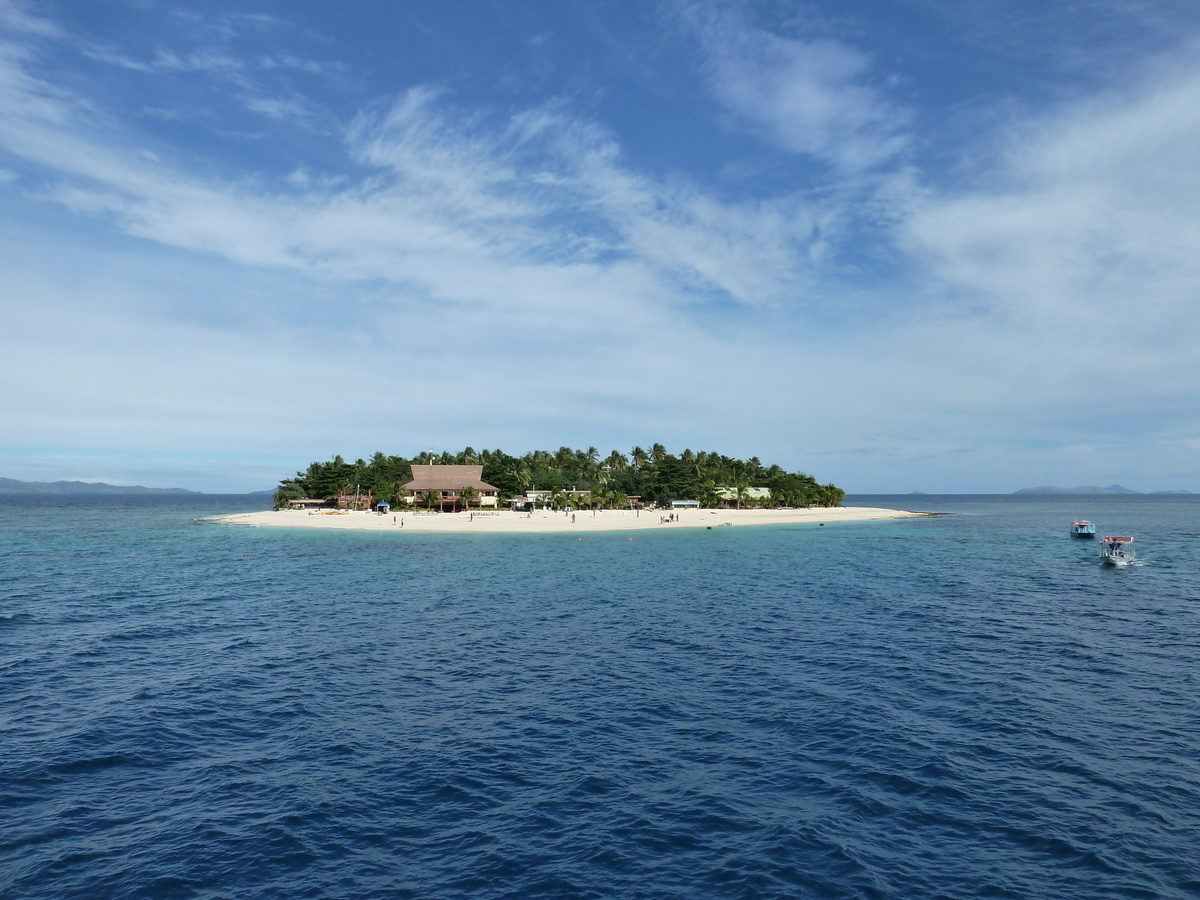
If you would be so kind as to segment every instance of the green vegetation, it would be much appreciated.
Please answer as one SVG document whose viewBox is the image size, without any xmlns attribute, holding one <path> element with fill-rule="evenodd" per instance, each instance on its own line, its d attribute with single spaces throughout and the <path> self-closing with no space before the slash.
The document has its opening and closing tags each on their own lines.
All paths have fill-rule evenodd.
<svg viewBox="0 0 1200 900">
<path fill-rule="evenodd" d="M 528 490 L 550 491 L 552 504 L 560 506 L 567 502 L 582 505 L 577 494 L 568 501 L 566 491 L 587 491 L 586 504 L 614 508 L 628 505 L 628 496 L 640 496 L 642 504 L 666 504 L 675 499 L 696 500 L 708 508 L 728 503 L 744 506 L 839 506 L 846 493 L 832 484 L 820 485 L 811 475 L 787 472 L 775 464 L 765 468 L 755 456 L 745 461 L 714 453 L 685 450 L 676 457 L 658 443 L 647 450 L 636 446 L 627 454 L 614 450 L 603 458 L 594 446 L 582 451 L 564 447 L 555 452 L 537 450 L 518 457 L 496 450 L 477 451 L 469 447 L 456 454 L 425 452 L 411 459 L 375 453 L 368 462 L 361 459 L 349 464 L 340 455 L 327 462 L 315 462 L 292 478 L 283 480 L 275 495 L 277 508 L 296 498 L 336 499 L 340 492 L 370 491 L 374 499 L 405 506 L 411 500 L 402 486 L 411 480 L 411 464 L 470 464 L 483 466 L 482 480 L 500 489 L 502 500 L 524 494 Z M 769 498 L 755 497 L 752 488 L 769 488 Z M 724 501 L 720 490 L 732 490 L 733 499 Z"/>
</svg>

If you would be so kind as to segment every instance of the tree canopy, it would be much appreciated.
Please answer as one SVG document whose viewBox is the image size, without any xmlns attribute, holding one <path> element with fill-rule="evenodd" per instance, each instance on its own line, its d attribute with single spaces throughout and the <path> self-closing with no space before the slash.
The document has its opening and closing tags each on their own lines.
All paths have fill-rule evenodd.
<svg viewBox="0 0 1200 900">
<path fill-rule="evenodd" d="M 745 461 L 717 453 L 687 449 L 675 456 L 656 442 L 648 451 L 637 445 L 626 452 L 614 450 L 604 456 L 595 446 L 577 450 L 564 446 L 555 451 L 535 450 L 516 457 L 498 449 L 477 451 L 470 446 L 457 453 L 424 451 L 411 459 L 377 452 L 368 460 L 346 461 L 339 455 L 326 462 L 313 462 L 307 469 L 281 482 L 275 496 L 277 507 L 299 498 L 336 499 L 340 492 L 370 491 L 374 499 L 403 504 L 409 500 L 403 486 L 412 479 L 411 464 L 483 465 L 482 480 L 498 488 L 502 499 L 525 494 L 529 490 L 546 491 L 563 497 L 567 491 L 589 491 L 591 503 L 606 506 L 624 506 L 629 496 L 640 496 L 643 503 L 666 504 L 673 500 L 697 500 L 704 506 L 720 505 L 722 488 L 734 491 L 743 505 L 790 506 L 838 506 L 846 493 L 832 484 L 821 485 L 810 474 L 788 472 L 777 465 L 764 466 L 756 456 Z M 747 488 L 769 488 L 770 498 L 747 497 Z"/>
</svg>

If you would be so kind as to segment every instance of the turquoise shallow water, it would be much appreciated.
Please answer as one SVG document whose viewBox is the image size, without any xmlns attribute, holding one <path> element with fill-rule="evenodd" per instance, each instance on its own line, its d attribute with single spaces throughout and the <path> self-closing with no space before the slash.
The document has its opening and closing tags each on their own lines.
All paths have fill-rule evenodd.
<svg viewBox="0 0 1200 900">
<path fill-rule="evenodd" d="M 874 523 L 574 537 L 327 534 L 214 525 L 201 517 L 255 507 L 255 497 L 73 499 L 0 496 L 0 897 L 1200 897 L 1200 498 L 852 497 L 849 502 L 954 512 L 945 518 Z M 1067 524 L 1080 515 L 1137 538 L 1142 566 L 1117 572 L 1098 566 L 1095 543 L 1068 538 Z"/>
</svg>

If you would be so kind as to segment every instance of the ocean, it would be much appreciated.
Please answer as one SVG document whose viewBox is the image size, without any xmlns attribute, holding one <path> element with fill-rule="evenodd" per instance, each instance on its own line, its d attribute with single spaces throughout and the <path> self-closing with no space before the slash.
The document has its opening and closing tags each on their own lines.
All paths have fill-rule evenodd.
<svg viewBox="0 0 1200 900">
<path fill-rule="evenodd" d="M 881 522 L 575 536 L 336 533 L 234 527 L 203 521 L 209 515 L 263 508 L 262 497 L 69 497 L 0 495 L 0 896 L 7 898 L 1200 898 L 1200 497 L 849 497 L 848 505 L 886 505 L 948 513 L 945 517 Z M 1119 571 L 1099 566 L 1096 542 L 1069 538 L 1068 523 L 1081 516 L 1137 540 L 1140 565 Z"/>
</svg>

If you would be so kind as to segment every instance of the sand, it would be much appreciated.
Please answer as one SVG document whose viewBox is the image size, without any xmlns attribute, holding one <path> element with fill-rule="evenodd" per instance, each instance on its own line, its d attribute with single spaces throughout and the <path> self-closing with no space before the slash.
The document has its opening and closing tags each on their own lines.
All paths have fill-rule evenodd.
<svg viewBox="0 0 1200 900">
<path fill-rule="evenodd" d="M 264 511 L 215 517 L 220 522 L 241 525 L 335 530 L 458 533 L 574 533 L 658 529 L 686 529 L 794 524 L 811 524 L 919 517 L 925 514 L 892 509 L 850 507 L 804 509 L 694 510 L 675 511 L 677 522 L 664 524 L 662 520 L 671 514 L 657 510 L 636 512 L 627 510 L 574 511 L 574 522 L 570 513 L 539 511 L 530 514 L 507 511 L 475 513 L 390 512 L 384 515 L 358 511 L 332 515 L 299 510 Z"/>
</svg>

